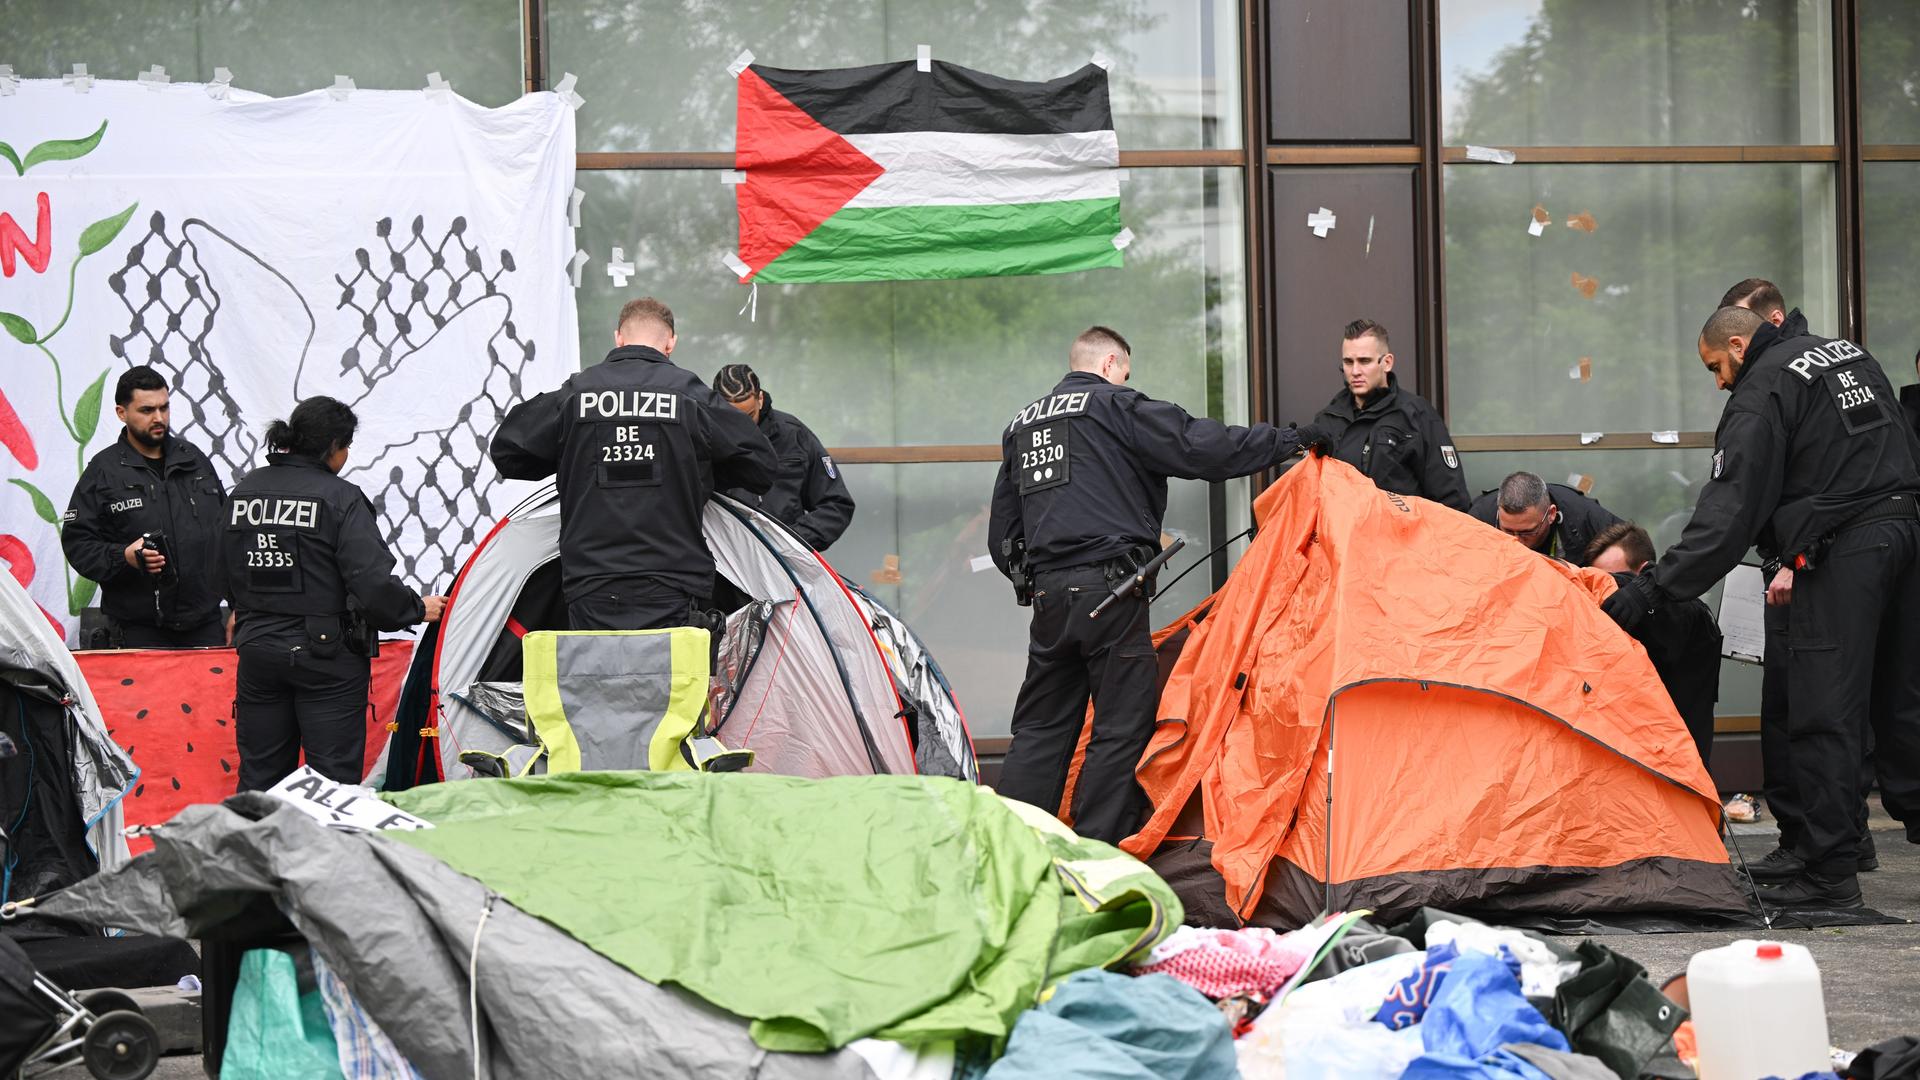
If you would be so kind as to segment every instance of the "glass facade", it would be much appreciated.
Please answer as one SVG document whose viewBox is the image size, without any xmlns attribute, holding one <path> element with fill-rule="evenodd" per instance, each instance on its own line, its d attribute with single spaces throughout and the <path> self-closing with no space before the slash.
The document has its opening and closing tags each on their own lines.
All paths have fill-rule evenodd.
<svg viewBox="0 0 1920 1080">
<path fill-rule="evenodd" d="M 1740 277 L 1767 276 L 1822 330 L 1863 339 L 1902 385 L 1915 381 L 1920 199 L 1920 4 L 1902 0 L 1374 0 L 728 0 L 65 0 L 0 0 L 1 58 L 25 77 L 55 76 L 84 61 L 96 76 L 126 78 L 157 62 L 181 80 L 232 68 L 236 85 L 275 95 L 318 89 L 345 73 L 365 88 L 417 88 L 436 69 L 470 100 L 494 106 L 572 71 L 588 104 L 577 115 L 584 209 L 577 243 L 591 255 L 578 297 L 583 360 L 604 354 L 621 301 L 648 292 L 668 300 L 680 318 L 680 362 L 705 377 L 726 362 L 752 362 L 775 399 L 843 454 L 859 515 L 830 558 L 907 617 L 949 671 L 981 739 L 1003 736 L 1023 663 L 1025 617 L 996 573 L 976 571 L 1000 425 L 1059 376 L 1071 335 L 1092 322 L 1112 323 L 1134 340 L 1138 387 L 1227 422 L 1308 419 L 1332 392 L 1339 325 L 1363 315 L 1391 325 L 1403 381 L 1443 407 L 1476 491 L 1523 467 L 1556 481 L 1590 477 L 1595 498 L 1671 544 L 1697 496 L 1722 402 L 1690 347 L 1695 331 L 1723 290 Z M 744 48 L 774 67 L 817 68 L 909 60 L 923 43 L 939 58 L 1013 78 L 1046 79 L 1110 57 L 1116 129 L 1130 172 L 1122 213 L 1137 237 L 1124 269 L 1048 277 L 759 288 L 756 303 L 719 260 L 736 242 L 733 190 L 720 182 L 734 143 L 734 83 L 724 70 Z M 1167 528 L 1189 538 L 1191 559 L 1245 525 L 1251 485 L 1175 484 Z M 1727 664 L 1722 714 L 1757 712 L 1753 670 Z M 1218 581 L 1209 564 L 1159 603 L 1163 617 L 1190 606 Z M 604 268 L 615 245 L 637 266 L 633 280 L 617 289 Z M 1511 167 L 1468 159 L 1464 143 L 1516 150 Z M 1315 235 L 1304 220 L 1324 206 L 1339 217 L 1330 235 Z M 1580 450 L 1572 435 L 1606 433 Z"/>
</svg>

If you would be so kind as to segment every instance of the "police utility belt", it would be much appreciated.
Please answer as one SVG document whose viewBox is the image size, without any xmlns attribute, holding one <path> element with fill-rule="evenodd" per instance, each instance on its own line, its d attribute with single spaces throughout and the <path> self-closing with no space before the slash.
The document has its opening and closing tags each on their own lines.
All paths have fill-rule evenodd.
<svg viewBox="0 0 1920 1080">
<path fill-rule="evenodd" d="M 1896 520 L 1920 520 L 1920 498 L 1911 492 L 1902 492 L 1876 500 L 1817 539 L 1804 551 L 1786 560 L 1784 565 L 1796 571 L 1813 570 L 1823 563 L 1831 546 L 1841 533 L 1867 525 Z"/>
<path fill-rule="evenodd" d="M 1156 552 L 1151 545 L 1136 545 L 1115 556 L 1100 560 L 1035 570 L 1028 561 L 1024 539 L 1012 538 L 1003 542 L 1003 552 L 1008 556 L 1010 575 L 1016 594 L 1016 602 L 1021 606 L 1030 606 L 1033 598 L 1034 579 L 1038 573 L 1050 573 L 1087 568 L 1096 568 L 1100 570 L 1109 588 L 1117 588 L 1150 560 Z M 1143 599 L 1151 600 L 1155 592 L 1156 574 L 1141 582 L 1140 593 Z"/>
</svg>

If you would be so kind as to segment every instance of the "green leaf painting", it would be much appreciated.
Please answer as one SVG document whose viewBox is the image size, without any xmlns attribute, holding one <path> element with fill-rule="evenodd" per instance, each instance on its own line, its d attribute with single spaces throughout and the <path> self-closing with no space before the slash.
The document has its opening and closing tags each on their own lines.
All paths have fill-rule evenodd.
<svg viewBox="0 0 1920 1080">
<path fill-rule="evenodd" d="M 13 165 L 18 175 L 24 175 L 25 169 L 16 151 L 8 143 L 0 142 L 0 156 Z"/>
<path fill-rule="evenodd" d="M 82 232 L 79 245 L 81 256 L 91 255 L 101 250 L 117 236 L 138 206 L 136 202 L 117 215 L 96 222 L 90 225 Z"/>
<path fill-rule="evenodd" d="M 81 394 L 75 407 L 73 422 L 77 436 L 83 447 L 91 438 L 97 428 L 101 411 L 104 385 L 108 372 L 104 370 Z"/>
<path fill-rule="evenodd" d="M 48 524 L 55 524 L 58 519 L 56 510 L 50 499 L 34 485 L 24 479 L 10 478 L 9 482 L 19 487 L 29 495 L 36 514 Z"/>
<path fill-rule="evenodd" d="M 38 335 L 31 323 L 23 317 L 9 312 L 0 311 L 0 323 L 13 338 L 22 343 L 31 345 L 36 342 Z"/>
<path fill-rule="evenodd" d="M 69 160 L 81 157 L 92 151 L 100 142 L 107 127 L 107 121 L 103 121 L 99 128 L 86 138 L 75 140 L 50 140 L 36 145 L 27 155 L 20 169 L 21 173 L 44 161 Z"/>
</svg>

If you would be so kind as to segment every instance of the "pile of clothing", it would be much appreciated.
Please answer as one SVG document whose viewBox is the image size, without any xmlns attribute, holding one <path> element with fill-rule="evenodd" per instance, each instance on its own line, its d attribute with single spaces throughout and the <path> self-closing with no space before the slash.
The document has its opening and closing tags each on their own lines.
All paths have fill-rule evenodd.
<svg viewBox="0 0 1920 1080">
<path fill-rule="evenodd" d="M 1215 1002 L 1234 1029 L 1238 1072 L 1251 1080 L 1481 1079 L 1494 1080 L 1633 1080 L 1644 1075 L 1691 1077 L 1673 1053 L 1671 1038 L 1687 1014 L 1652 985 L 1639 965 L 1590 940 L 1575 945 L 1426 908 L 1403 924 L 1381 928 L 1357 912 L 1332 915 L 1286 935 L 1259 928 L 1228 930 L 1181 928 L 1133 970 L 1178 979 Z"/>
</svg>

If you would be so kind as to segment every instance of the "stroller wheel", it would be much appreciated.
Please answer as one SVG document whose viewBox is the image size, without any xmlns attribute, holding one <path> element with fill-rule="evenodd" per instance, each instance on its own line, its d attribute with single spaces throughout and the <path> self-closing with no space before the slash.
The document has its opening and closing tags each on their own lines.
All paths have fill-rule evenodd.
<svg viewBox="0 0 1920 1080">
<path fill-rule="evenodd" d="M 116 1011 L 140 1012 L 139 1007 L 131 996 L 118 990 L 101 989 L 82 993 L 77 996 L 81 1004 L 97 1017 Z"/>
<path fill-rule="evenodd" d="M 84 1035 L 82 1057 L 89 1073 L 97 1080 L 144 1080 L 156 1067 L 160 1053 L 158 1034 L 152 1022 L 139 1012 L 113 1011 L 97 1018 Z"/>
</svg>

